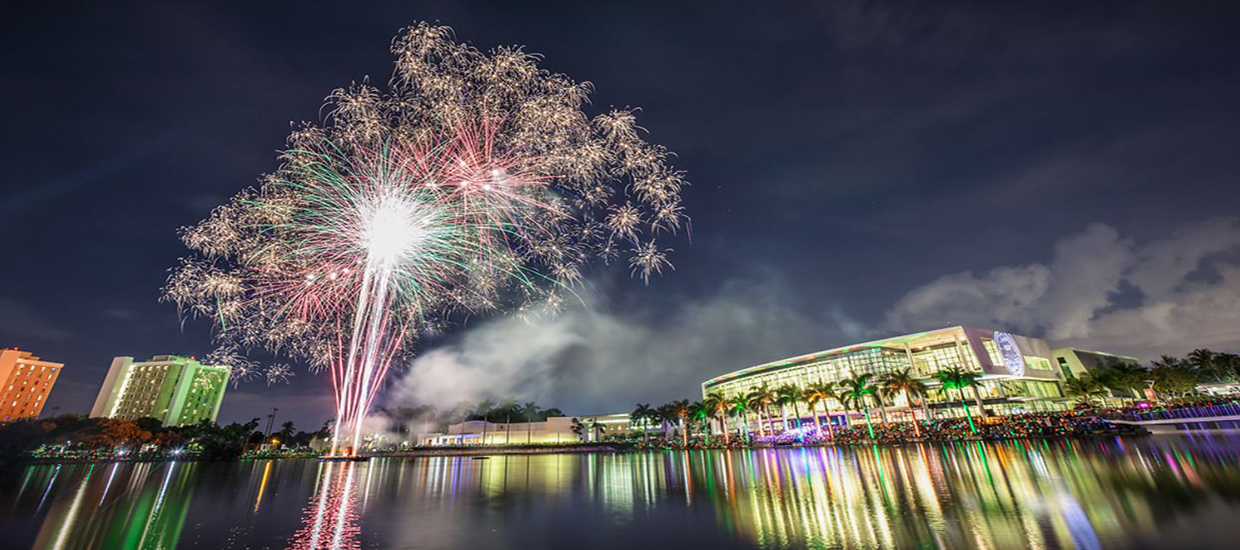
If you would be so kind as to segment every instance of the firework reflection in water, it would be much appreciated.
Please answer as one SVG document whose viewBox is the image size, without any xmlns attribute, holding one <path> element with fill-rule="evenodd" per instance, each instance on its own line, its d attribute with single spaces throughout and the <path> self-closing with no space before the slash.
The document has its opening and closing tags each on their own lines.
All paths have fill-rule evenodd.
<svg viewBox="0 0 1240 550">
<path fill-rule="evenodd" d="M 287 547 L 296 550 L 316 550 L 321 548 L 342 549 L 355 549 L 360 548 L 356 490 L 356 472 L 361 466 L 353 462 L 340 463 L 325 462 L 318 489 L 303 513 L 303 527 L 295 533 Z"/>
</svg>

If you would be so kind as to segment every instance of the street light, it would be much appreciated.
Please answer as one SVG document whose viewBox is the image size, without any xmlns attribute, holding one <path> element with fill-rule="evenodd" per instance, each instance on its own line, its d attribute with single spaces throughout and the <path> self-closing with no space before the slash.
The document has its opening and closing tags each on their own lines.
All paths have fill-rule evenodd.
<svg viewBox="0 0 1240 550">
<path fill-rule="evenodd" d="M 272 413 L 268 415 L 268 423 L 265 431 L 264 438 L 268 438 L 270 436 L 273 425 L 274 419 L 277 411 L 278 413 L 278 408 L 272 407 Z"/>
</svg>

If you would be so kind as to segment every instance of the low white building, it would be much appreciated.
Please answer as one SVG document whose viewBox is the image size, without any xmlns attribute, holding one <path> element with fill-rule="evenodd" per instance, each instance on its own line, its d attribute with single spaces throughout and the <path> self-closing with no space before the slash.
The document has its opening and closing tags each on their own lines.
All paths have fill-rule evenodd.
<svg viewBox="0 0 1240 550">
<path fill-rule="evenodd" d="M 473 420 L 450 425 L 447 433 L 421 434 L 417 435 L 416 444 L 423 446 L 506 445 L 573 443 L 596 440 L 606 434 L 626 432 L 630 430 L 629 414 L 625 413 L 568 417 L 550 417 L 540 422 L 488 422 L 480 420 Z"/>
<path fill-rule="evenodd" d="M 1213 383 L 1207 383 L 1199 384 L 1195 387 L 1198 393 L 1211 397 L 1228 397 L 1240 395 L 1240 382 L 1215 382 Z"/>
</svg>

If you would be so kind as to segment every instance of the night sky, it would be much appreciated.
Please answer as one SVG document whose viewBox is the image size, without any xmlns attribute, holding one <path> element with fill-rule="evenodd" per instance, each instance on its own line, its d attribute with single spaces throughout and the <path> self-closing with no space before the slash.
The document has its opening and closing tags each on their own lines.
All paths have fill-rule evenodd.
<svg viewBox="0 0 1240 550">
<path fill-rule="evenodd" d="M 683 193 L 693 233 L 670 242 L 675 269 L 645 286 L 621 265 L 592 271 L 579 310 L 539 327 L 479 317 L 425 343 L 424 376 L 393 380 L 391 402 L 413 399 L 428 383 L 457 400 L 490 393 L 538 400 L 578 414 L 631 409 L 634 403 L 695 396 L 701 380 L 760 362 L 907 331 L 965 323 L 1148 358 L 1201 346 L 1240 352 L 1240 19 L 1227 2 L 1001 3 L 808 2 L 800 8 L 755 2 L 576 2 L 518 7 L 518 2 L 317 3 L 311 2 L 161 3 L 142 6 L 47 3 L 9 8 L 1 38 L 6 170 L 0 194 L 0 247 L 8 264 L 0 272 L 0 345 L 17 346 L 67 366 L 48 403 L 62 412 L 87 412 L 113 355 L 206 354 L 212 348 L 209 322 L 180 319 L 174 306 L 157 300 L 168 269 L 186 252 L 176 233 L 273 168 L 291 121 L 317 121 L 326 94 L 365 77 L 385 83 L 391 71 L 390 39 L 405 25 L 437 20 L 480 49 L 515 43 L 544 56 L 541 67 L 595 83 L 590 115 L 614 106 L 637 106 L 649 140 L 671 148 L 693 185 Z M 327 379 L 300 369 L 291 385 L 246 384 L 229 392 L 219 419 L 245 421 L 275 406 L 304 428 L 330 417 Z"/>
</svg>

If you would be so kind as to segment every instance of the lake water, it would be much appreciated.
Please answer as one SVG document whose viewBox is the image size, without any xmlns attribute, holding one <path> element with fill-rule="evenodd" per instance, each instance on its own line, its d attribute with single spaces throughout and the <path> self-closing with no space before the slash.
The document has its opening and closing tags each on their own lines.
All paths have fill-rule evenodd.
<svg viewBox="0 0 1240 550">
<path fill-rule="evenodd" d="M 0 548 L 639 548 L 888 548 L 892 547 L 1005 548 L 1235 547 L 1240 536 L 1240 441 L 1233 436 L 1190 437 L 761 450 L 562 455 L 377 459 L 364 463 L 321 463 L 315 460 L 41 465 L 9 467 L 0 472 Z"/>
</svg>

